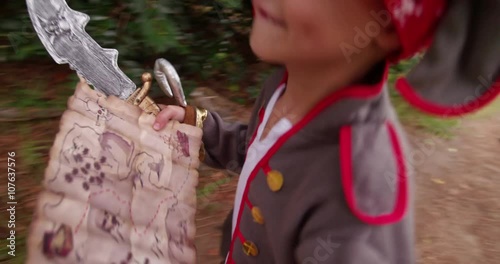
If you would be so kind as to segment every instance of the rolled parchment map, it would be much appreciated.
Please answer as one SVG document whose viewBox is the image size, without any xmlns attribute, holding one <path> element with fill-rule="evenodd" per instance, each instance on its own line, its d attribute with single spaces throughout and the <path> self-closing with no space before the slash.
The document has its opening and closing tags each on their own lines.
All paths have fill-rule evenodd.
<svg viewBox="0 0 500 264">
<path fill-rule="evenodd" d="M 196 254 L 194 244 L 195 233 L 196 189 L 198 181 L 199 152 L 201 145 L 202 129 L 172 120 L 162 131 L 153 131 L 152 126 L 155 117 L 124 101 L 112 96 L 107 97 L 85 86 L 79 86 L 68 102 L 68 107 L 61 119 L 59 131 L 50 152 L 50 160 L 45 172 L 43 189 L 38 200 L 28 239 L 28 264 L 59 263 L 83 263 L 87 264 L 134 263 L 146 264 L 163 263 L 196 263 Z"/>
</svg>

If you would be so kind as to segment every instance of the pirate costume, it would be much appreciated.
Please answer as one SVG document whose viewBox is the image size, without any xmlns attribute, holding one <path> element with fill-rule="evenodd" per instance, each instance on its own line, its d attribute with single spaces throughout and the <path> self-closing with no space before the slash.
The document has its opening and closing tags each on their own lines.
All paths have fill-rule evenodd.
<svg viewBox="0 0 500 264">
<path fill-rule="evenodd" d="M 494 100 L 500 91 L 499 77 L 500 67 L 500 38 L 498 30 L 500 23 L 500 2 L 492 0 L 477 1 L 411 0 L 386 0 L 385 4 L 399 35 L 402 46 L 401 52 L 377 67 L 371 75 L 377 77 L 374 83 L 346 87 L 327 96 L 294 125 L 285 119 L 280 120 L 262 141 L 261 135 L 276 100 L 286 87 L 287 77 L 286 70 L 278 70 L 264 84 L 248 125 L 226 123 L 215 113 L 208 112 L 203 123 L 203 140 L 206 153 L 205 163 L 214 167 L 230 169 L 241 172 L 236 194 L 234 211 L 226 223 L 233 223 L 223 236 L 231 239 L 222 242 L 229 247 L 222 253 L 228 263 L 361 263 L 400 264 L 415 263 L 414 242 L 414 211 L 411 164 L 405 158 L 409 150 L 396 114 L 390 102 L 387 81 L 390 64 L 412 56 L 427 48 L 426 54 L 416 67 L 404 78 L 397 80 L 396 88 L 405 99 L 420 110 L 443 117 L 454 117 L 472 112 Z M 194 120 L 184 120 L 193 124 Z"/>
</svg>

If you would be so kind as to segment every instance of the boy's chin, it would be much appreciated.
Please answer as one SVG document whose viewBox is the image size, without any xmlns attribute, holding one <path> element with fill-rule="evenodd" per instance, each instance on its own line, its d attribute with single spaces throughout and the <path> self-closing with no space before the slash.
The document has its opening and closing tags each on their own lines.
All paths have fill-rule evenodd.
<svg viewBox="0 0 500 264">
<path fill-rule="evenodd" d="M 251 40 L 250 45 L 253 52 L 259 59 L 265 62 L 272 64 L 279 64 L 283 65 L 286 60 L 282 50 L 277 50 L 278 46 L 265 43 L 256 42 Z"/>
</svg>

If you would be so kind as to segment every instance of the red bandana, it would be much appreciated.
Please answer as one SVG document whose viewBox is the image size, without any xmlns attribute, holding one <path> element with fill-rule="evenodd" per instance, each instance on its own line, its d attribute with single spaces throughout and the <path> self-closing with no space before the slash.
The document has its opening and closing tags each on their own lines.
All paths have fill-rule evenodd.
<svg viewBox="0 0 500 264">
<path fill-rule="evenodd" d="M 402 47 L 402 51 L 395 59 L 396 61 L 410 57 L 430 45 L 437 27 L 439 21 L 444 12 L 446 4 L 446 0 L 384 0 L 387 9 L 391 15 L 393 23 L 397 29 Z"/>
</svg>

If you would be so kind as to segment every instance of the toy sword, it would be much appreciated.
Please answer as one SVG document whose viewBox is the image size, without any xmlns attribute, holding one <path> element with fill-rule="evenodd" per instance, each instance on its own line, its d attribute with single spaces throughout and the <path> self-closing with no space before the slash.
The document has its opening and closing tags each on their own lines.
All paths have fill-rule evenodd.
<svg viewBox="0 0 500 264">
<path fill-rule="evenodd" d="M 152 79 L 151 74 L 147 73 L 142 75 L 143 87 L 137 88 L 133 81 L 126 76 L 119 68 L 117 64 L 118 50 L 102 48 L 84 29 L 90 19 L 88 15 L 71 9 L 64 0 L 27 0 L 28 11 L 35 30 L 45 48 L 57 64 L 67 64 L 81 76 L 98 91 L 106 95 L 112 95 L 138 106 L 148 113 L 157 114 L 160 109 L 147 94 L 151 86 Z M 169 96 L 174 97 L 179 105 L 185 107 L 186 103 L 179 76 L 173 66 L 166 59 L 158 59 L 155 64 L 154 75 L 161 89 Z"/>
<path fill-rule="evenodd" d="M 155 62 L 153 75 L 146 73 L 142 75 L 143 86 L 138 88 L 117 66 L 118 50 L 102 48 L 83 30 L 90 18 L 84 14 L 70 9 L 65 0 L 26 0 L 29 13 L 34 27 L 41 41 L 54 60 L 59 64 L 67 64 L 95 88 L 81 85 L 76 88 L 74 95 L 69 98 L 67 110 L 62 114 L 59 129 L 49 154 L 50 159 L 45 170 L 43 189 L 40 193 L 29 232 L 27 264 L 50 264 L 74 263 L 78 264 L 119 263 L 159 264 L 196 263 L 195 235 L 196 189 L 198 178 L 199 155 L 202 143 L 202 131 L 199 127 L 172 121 L 160 131 L 153 130 L 154 115 L 161 110 L 147 95 L 154 76 L 162 90 L 185 108 L 186 103 L 179 77 L 173 66 L 166 59 L 159 59 Z"/>
</svg>

